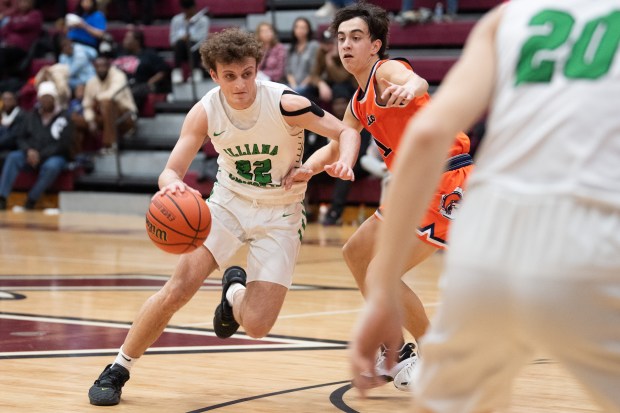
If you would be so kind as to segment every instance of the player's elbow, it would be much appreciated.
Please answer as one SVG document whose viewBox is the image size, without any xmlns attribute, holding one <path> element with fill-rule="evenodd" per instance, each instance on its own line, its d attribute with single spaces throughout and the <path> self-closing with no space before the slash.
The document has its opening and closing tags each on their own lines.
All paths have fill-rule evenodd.
<svg viewBox="0 0 620 413">
<path fill-rule="evenodd" d="M 418 86 L 416 89 L 416 94 L 415 92 L 416 97 L 421 96 L 428 92 L 429 86 L 428 82 L 423 78 L 419 78 Z"/>
</svg>

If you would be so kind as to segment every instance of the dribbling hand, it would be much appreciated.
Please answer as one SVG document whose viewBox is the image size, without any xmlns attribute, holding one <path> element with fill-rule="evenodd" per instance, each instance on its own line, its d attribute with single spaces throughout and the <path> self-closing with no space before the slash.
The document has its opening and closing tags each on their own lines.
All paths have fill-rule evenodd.
<svg viewBox="0 0 620 413">
<path fill-rule="evenodd" d="M 185 192 L 186 190 L 194 193 L 201 197 L 203 196 L 199 191 L 187 185 L 182 181 L 176 180 L 161 188 L 153 197 L 154 198 L 158 196 L 162 196 L 168 193 L 173 194 L 177 193 L 177 191 L 181 193 Z"/>
</svg>

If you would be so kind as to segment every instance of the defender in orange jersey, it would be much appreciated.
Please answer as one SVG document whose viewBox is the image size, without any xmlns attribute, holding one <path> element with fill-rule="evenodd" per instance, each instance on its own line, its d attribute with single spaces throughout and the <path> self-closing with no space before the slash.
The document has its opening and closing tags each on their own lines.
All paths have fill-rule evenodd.
<svg viewBox="0 0 620 413">
<path fill-rule="evenodd" d="M 427 82 L 415 73 L 407 61 L 386 59 L 387 38 L 389 21 L 386 11 L 379 7 L 361 2 L 338 10 L 330 29 L 337 35 L 339 54 L 344 66 L 356 79 L 360 86 L 353 97 L 344 119 L 345 123 L 359 131 L 364 128 L 371 132 L 389 169 L 398 150 L 402 135 L 409 120 L 430 101 Z M 472 161 L 469 153 L 469 137 L 459 132 L 446 159 L 446 168 L 441 182 L 423 220 L 419 224 L 413 249 L 402 252 L 408 254 L 408 270 L 426 259 L 437 250 L 445 247 L 448 228 L 463 193 L 464 183 L 472 167 Z M 365 282 L 367 271 L 375 261 L 375 242 L 381 223 L 381 207 L 377 212 L 360 226 L 344 246 L 343 255 L 363 295 L 366 295 Z M 368 383 L 353 383 L 368 386 L 381 383 L 383 378 L 394 381 L 395 387 L 407 391 L 411 384 L 411 373 L 417 359 L 417 350 L 414 343 L 406 343 L 400 348 L 398 362 L 394 368 L 387 369 L 384 354 L 380 355 L 374 372 L 368 372 Z M 424 333 L 430 323 L 420 299 L 406 284 L 401 282 L 400 287 L 404 305 L 404 325 L 417 341 Z M 330 144 L 313 154 L 298 172 L 296 179 L 308 179 L 307 175 L 320 172 L 323 165 L 337 153 L 337 145 Z M 389 214 L 390 204 L 385 211 Z"/>
</svg>

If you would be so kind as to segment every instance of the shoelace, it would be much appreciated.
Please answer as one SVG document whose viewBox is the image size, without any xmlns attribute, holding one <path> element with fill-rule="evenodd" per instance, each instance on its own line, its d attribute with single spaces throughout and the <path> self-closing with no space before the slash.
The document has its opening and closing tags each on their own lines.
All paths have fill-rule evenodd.
<svg viewBox="0 0 620 413">
<path fill-rule="evenodd" d="M 120 387 L 124 384 L 124 376 L 122 372 L 117 370 L 114 370 L 110 368 L 107 372 L 106 376 L 100 380 L 97 380 L 96 384 L 99 385 L 105 384 L 106 385 L 110 385 L 116 389 Z"/>
</svg>

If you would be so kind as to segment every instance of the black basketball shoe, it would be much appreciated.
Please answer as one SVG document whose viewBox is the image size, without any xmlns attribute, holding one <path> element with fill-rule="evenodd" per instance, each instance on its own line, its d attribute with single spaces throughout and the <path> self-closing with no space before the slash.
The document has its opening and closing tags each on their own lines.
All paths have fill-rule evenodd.
<svg viewBox="0 0 620 413">
<path fill-rule="evenodd" d="M 129 380 L 130 376 L 129 371 L 123 366 L 115 364 L 114 365 L 110 364 L 104 370 L 89 390 L 89 397 L 91 405 L 106 406 L 117 405 L 120 401 L 123 385 Z"/>
<path fill-rule="evenodd" d="M 222 280 L 223 289 L 222 291 L 221 302 L 216 308 L 213 321 L 214 331 L 219 338 L 227 338 L 233 335 L 239 328 L 239 323 L 234 319 L 233 310 L 226 298 L 226 294 L 230 286 L 234 283 L 239 283 L 245 286 L 247 276 L 242 267 L 234 266 L 225 270 Z"/>
</svg>

